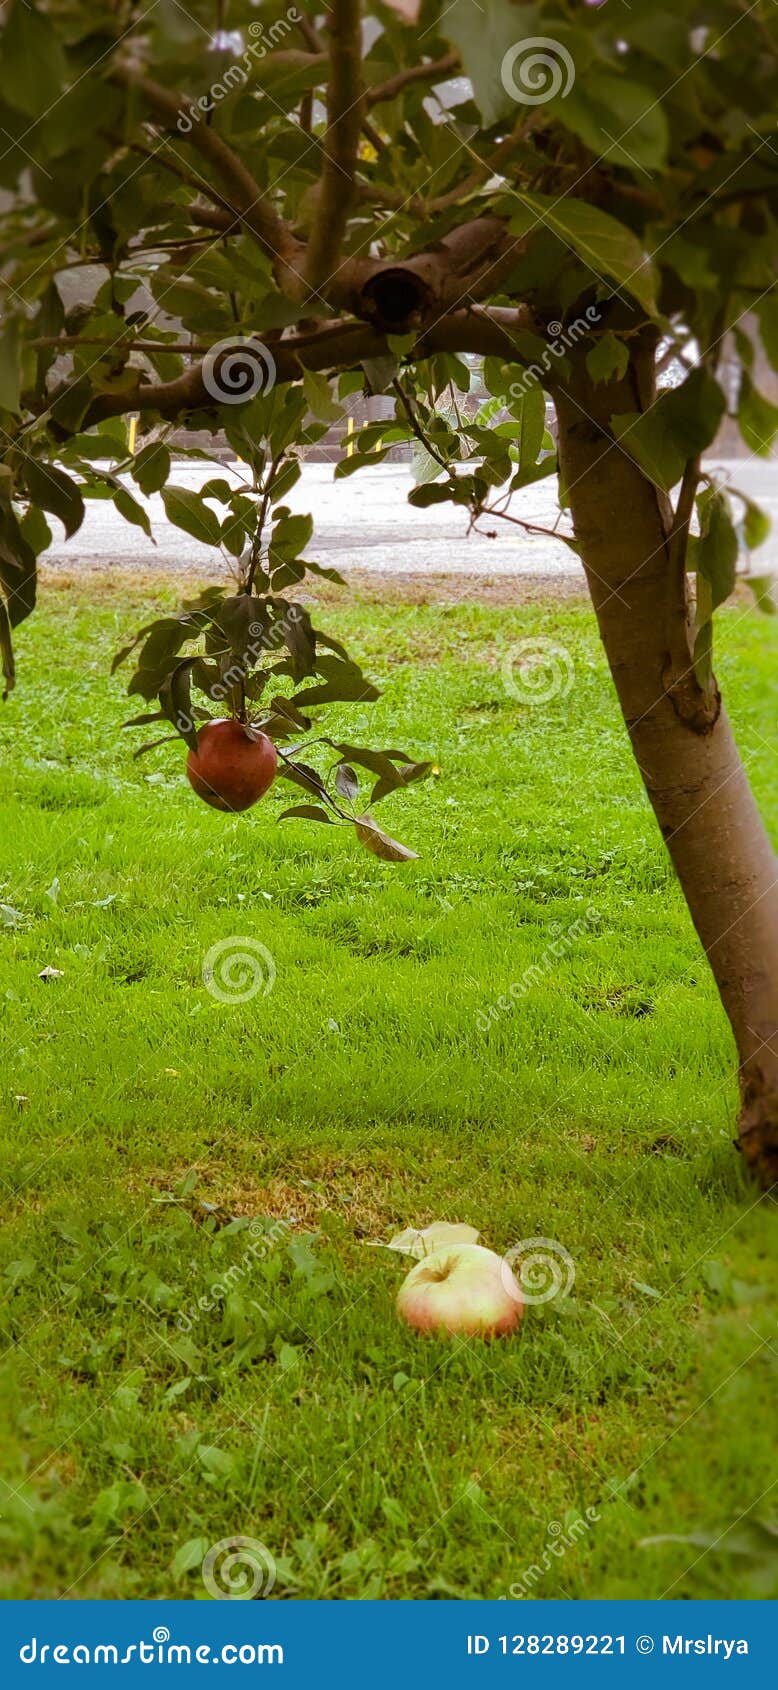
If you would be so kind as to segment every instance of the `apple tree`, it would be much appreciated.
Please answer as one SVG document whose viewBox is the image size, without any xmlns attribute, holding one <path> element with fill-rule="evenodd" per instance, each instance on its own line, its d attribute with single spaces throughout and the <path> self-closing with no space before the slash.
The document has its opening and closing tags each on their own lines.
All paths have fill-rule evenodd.
<svg viewBox="0 0 778 1690">
<path fill-rule="evenodd" d="M 198 722 L 217 706 L 272 736 L 311 820 L 356 821 L 361 842 L 384 856 L 402 854 L 356 801 L 366 775 L 372 802 L 427 773 L 403 753 L 330 741 L 320 730 L 319 707 L 375 696 L 356 663 L 292 596 L 308 569 L 312 522 L 286 506 L 305 448 L 336 421 L 349 394 L 389 394 L 394 420 L 364 427 L 338 474 L 357 473 L 402 440 L 423 448 L 430 471 L 410 495 L 412 505 L 451 501 L 476 521 L 512 520 L 510 494 L 557 473 L 635 757 L 735 1035 L 742 1100 L 738 1140 L 748 1164 L 767 1185 L 778 1174 L 778 864 L 748 785 L 716 680 L 714 620 L 734 586 L 739 553 L 765 542 L 770 523 L 750 498 L 716 482 L 704 457 L 727 416 L 751 453 L 770 454 L 778 413 L 759 372 L 778 367 L 778 141 L 778 14 L 773 4 L 735 0 L 452 0 L 257 0 L 8 0 L 0 45 L 0 219 L 3 237 L 0 357 L 0 636 L 7 687 L 12 684 L 14 631 L 35 606 L 36 560 L 49 544 L 52 513 L 75 536 L 88 498 L 111 498 L 125 520 L 147 529 L 147 511 L 131 489 L 161 494 L 169 520 L 231 559 L 235 591 L 213 589 L 145 629 L 123 653 L 141 713 L 195 743 Z M 240 460 L 241 484 L 217 474 L 196 493 L 171 481 L 171 434 L 182 427 L 224 435 Z M 479 356 L 489 401 L 473 415 L 467 355 Z M 557 411 L 557 452 L 545 432 L 545 394 Z M 324 774 L 300 755 L 301 743 L 323 746 Z M 124 418 L 141 418 L 130 452 Z M 767 583 L 754 575 L 758 598 L 769 608 Z"/>
</svg>

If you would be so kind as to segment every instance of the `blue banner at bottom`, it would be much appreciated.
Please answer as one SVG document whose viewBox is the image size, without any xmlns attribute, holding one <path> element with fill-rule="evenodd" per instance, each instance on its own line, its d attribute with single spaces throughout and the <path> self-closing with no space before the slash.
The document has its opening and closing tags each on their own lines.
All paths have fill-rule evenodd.
<svg viewBox="0 0 778 1690">
<path fill-rule="evenodd" d="M 396 1690 L 405 1683 L 462 1687 L 531 1685 L 533 1690 L 560 1685 L 622 1684 L 694 1686 L 718 1682 L 754 1686 L 768 1682 L 774 1662 L 775 1603 L 705 1601 L 341 1602 L 204 1601 L 68 1602 L 8 1601 L 0 1606 L 4 1684 L 51 1684 L 65 1678 L 133 1686 L 153 1676 L 200 1682 L 217 1666 L 239 1682 L 244 1672 L 251 1683 L 258 1673 L 287 1690 L 308 1690 L 322 1679 L 365 1690 Z"/>
</svg>

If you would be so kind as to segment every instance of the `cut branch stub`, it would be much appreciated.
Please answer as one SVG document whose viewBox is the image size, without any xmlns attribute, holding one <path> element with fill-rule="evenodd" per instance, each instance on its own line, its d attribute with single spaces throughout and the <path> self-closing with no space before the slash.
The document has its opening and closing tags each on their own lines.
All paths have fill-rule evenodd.
<svg viewBox="0 0 778 1690">
<path fill-rule="evenodd" d="M 327 294 L 331 304 L 340 305 L 384 334 L 401 334 L 416 331 L 438 320 L 442 313 L 449 313 L 480 298 L 485 286 L 490 290 L 500 264 L 515 261 L 526 243 L 512 235 L 502 220 L 485 216 L 462 226 L 428 249 L 398 263 L 351 258 L 343 262 Z"/>
<path fill-rule="evenodd" d="M 386 334 L 400 334 L 420 328 L 429 318 L 435 302 L 433 290 L 425 279 L 414 269 L 402 265 L 380 268 L 363 286 L 359 294 L 358 315 Z"/>
</svg>

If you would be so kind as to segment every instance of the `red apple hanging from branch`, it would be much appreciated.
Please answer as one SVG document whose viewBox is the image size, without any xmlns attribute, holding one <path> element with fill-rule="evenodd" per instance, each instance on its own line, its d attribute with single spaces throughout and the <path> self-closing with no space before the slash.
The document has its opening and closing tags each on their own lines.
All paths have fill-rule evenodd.
<svg viewBox="0 0 778 1690">
<path fill-rule="evenodd" d="M 427 776 L 432 765 L 414 761 L 403 752 L 362 747 L 313 733 L 314 723 L 306 708 L 316 704 L 373 701 L 379 694 L 341 644 L 314 628 L 307 608 L 277 595 L 244 591 L 229 595 L 210 587 L 180 612 L 144 626 L 131 644 L 116 656 L 114 668 L 138 649 L 137 665 L 127 691 L 158 702 L 158 709 L 133 717 L 126 727 L 168 722 L 176 730 L 139 748 L 137 755 L 181 737 L 188 747 L 187 776 L 197 796 L 216 809 L 235 813 L 251 807 L 268 791 L 277 774 L 293 782 L 313 800 L 288 807 L 279 819 L 296 818 L 353 827 L 362 846 L 386 861 L 408 860 L 417 854 L 388 836 L 359 803 L 361 769 L 372 779 L 368 805 Z M 336 753 L 324 775 L 298 755 L 318 745 Z M 214 719 L 193 697 L 194 691 L 232 714 Z M 294 688 L 288 695 L 274 689 L 288 679 Z M 300 743 L 300 733 L 312 736 Z"/>
</svg>

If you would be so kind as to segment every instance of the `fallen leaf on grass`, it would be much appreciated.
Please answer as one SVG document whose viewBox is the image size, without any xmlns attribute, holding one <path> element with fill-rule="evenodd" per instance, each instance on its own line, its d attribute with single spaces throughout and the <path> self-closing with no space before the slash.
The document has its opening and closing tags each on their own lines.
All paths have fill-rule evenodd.
<svg viewBox="0 0 778 1690">
<path fill-rule="evenodd" d="M 436 1222 L 423 1229 L 410 1227 L 397 1234 L 387 1243 L 381 1240 L 368 1240 L 374 1247 L 381 1247 L 419 1259 L 440 1246 L 477 1243 L 480 1236 L 479 1230 L 465 1223 Z"/>
</svg>

